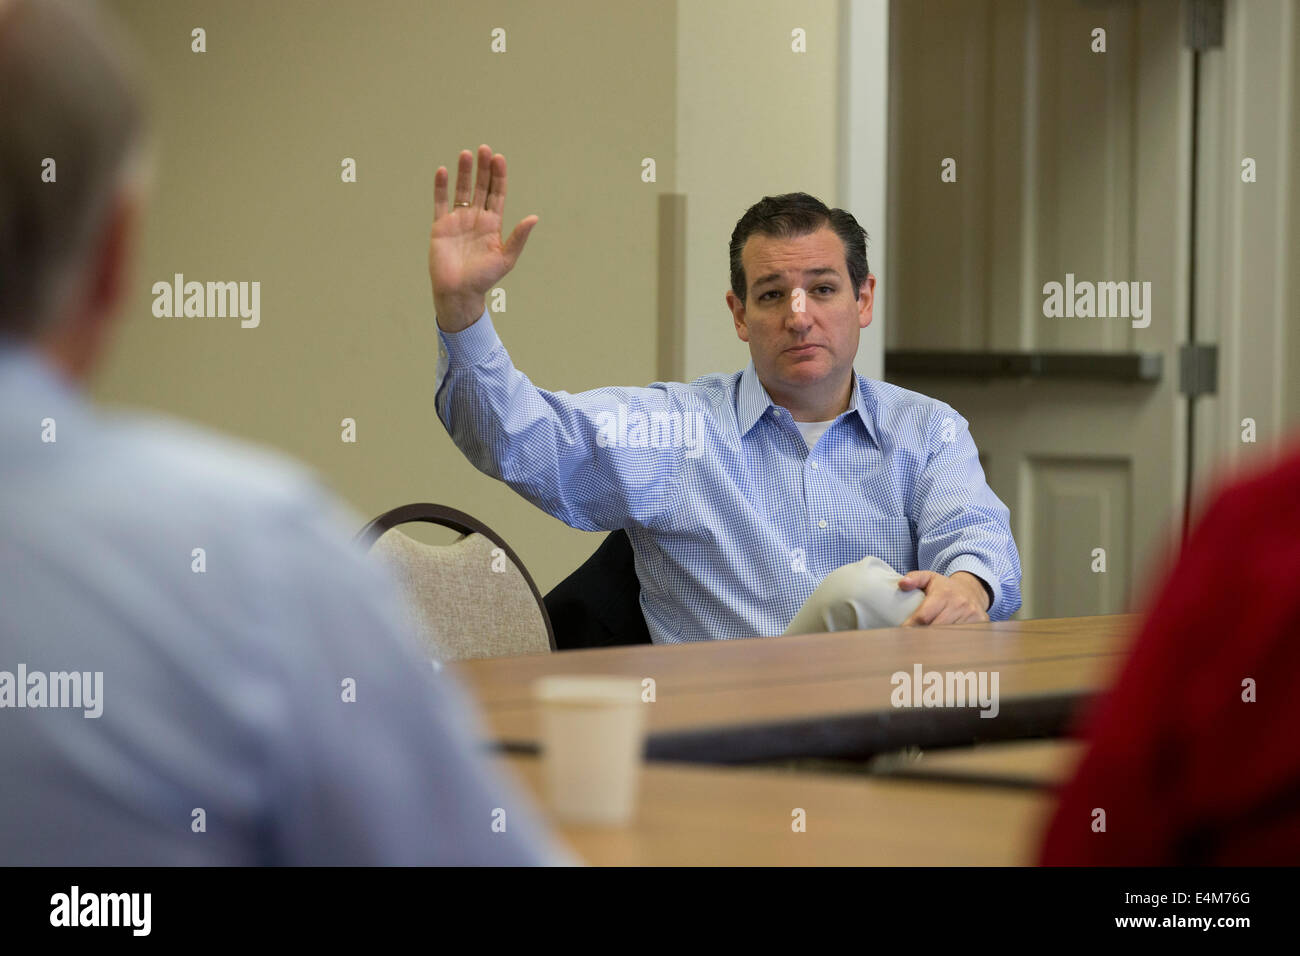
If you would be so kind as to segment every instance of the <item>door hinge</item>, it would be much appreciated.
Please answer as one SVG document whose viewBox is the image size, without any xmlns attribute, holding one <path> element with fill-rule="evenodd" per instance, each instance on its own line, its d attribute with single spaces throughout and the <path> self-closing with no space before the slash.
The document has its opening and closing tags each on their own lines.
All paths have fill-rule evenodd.
<svg viewBox="0 0 1300 956">
<path fill-rule="evenodd" d="M 1183 344 L 1179 350 L 1179 364 L 1180 370 L 1179 387 L 1180 393 L 1189 397 L 1196 397 L 1202 395 L 1212 395 L 1217 393 L 1217 346 L 1208 344 Z"/>
<path fill-rule="evenodd" d="M 1186 48 L 1194 50 L 1203 50 L 1222 47 L 1224 30 L 1224 0 L 1188 0 L 1185 4 L 1185 24 L 1184 41 Z"/>
</svg>

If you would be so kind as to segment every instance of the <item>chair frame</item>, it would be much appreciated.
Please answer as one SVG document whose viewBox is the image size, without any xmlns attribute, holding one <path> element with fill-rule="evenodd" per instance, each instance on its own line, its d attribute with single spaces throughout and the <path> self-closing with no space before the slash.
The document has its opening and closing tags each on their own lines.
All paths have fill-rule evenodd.
<svg viewBox="0 0 1300 956">
<path fill-rule="evenodd" d="M 545 625 L 551 652 L 557 652 L 555 635 L 543 598 L 525 565 L 504 539 L 485 524 L 467 513 L 446 506 L 430 503 L 413 503 L 394 508 L 381 514 L 366 524 L 354 537 L 354 542 L 361 545 L 368 551 L 383 534 L 393 528 L 406 523 L 421 522 L 447 527 L 465 535 L 477 533 L 489 539 L 502 550 L 522 575 L 533 595 Z"/>
</svg>

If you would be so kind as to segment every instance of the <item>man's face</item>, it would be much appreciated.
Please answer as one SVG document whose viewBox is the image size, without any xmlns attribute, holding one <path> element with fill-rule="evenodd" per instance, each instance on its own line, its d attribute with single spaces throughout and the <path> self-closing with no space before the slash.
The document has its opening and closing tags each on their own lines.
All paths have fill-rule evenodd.
<svg viewBox="0 0 1300 956">
<path fill-rule="evenodd" d="M 745 305 L 729 290 L 727 296 L 739 338 L 748 343 L 757 373 L 770 392 L 797 393 L 830 383 L 837 386 L 853 363 L 859 343 L 859 330 L 870 325 L 875 277 L 869 276 L 859 295 L 850 282 L 843 243 L 828 224 L 817 231 L 801 237 L 782 239 L 756 234 L 748 239 L 741 253 L 748 287 Z M 796 311 L 795 289 L 804 289 L 803 311 Z"/>
</svg>

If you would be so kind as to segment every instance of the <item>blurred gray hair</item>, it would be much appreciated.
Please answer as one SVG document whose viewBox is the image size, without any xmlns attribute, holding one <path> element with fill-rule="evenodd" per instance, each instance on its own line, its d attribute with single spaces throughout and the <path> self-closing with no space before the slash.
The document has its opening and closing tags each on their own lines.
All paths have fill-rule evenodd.
<svg viewBox="0 0 1300 956">
<path fill-rule="evenodd" d="M 126 37 L 89 2 L 73 0 L 0 0 L 0 334 L 27 340 L 53 328 L 64 316 L 68 295 L 87 267 L 116 195 L 123 189 L 146 190 L 152 175 L 146 101 L 128 63 L 136 53 Z M 43 182 L 44 159 L 55 160 L 56 182 Z"/>
</svg>

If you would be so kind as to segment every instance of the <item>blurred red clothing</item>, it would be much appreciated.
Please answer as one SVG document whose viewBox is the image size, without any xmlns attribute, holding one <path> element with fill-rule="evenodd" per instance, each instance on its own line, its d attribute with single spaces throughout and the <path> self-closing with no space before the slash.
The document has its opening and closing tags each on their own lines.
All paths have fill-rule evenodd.
<svg viewBox="0 0 1300 956">
<path fill-rule="evenodd" d="M 1089 747 L 1073 779 L 1063 789 L 1040 851 L 1042 865 L 1300 864 L 1300 453 L 1292 453 L 1278 464 L 1221 491 L 1192 532 L 1177 563 L 1160 588 L 1114 687 L 1099 699 L 1081 726 Z M 1094 809 L 1105 810 L 1105 832 L 1093 832 Z M 1255 682 L 1256 702 L 1243 701 L 1247 678 Z"/>
</svg>

